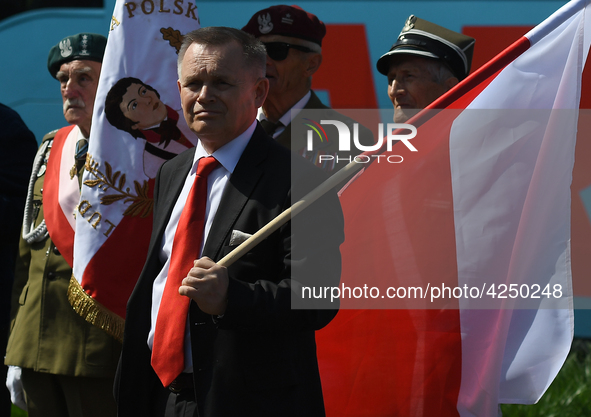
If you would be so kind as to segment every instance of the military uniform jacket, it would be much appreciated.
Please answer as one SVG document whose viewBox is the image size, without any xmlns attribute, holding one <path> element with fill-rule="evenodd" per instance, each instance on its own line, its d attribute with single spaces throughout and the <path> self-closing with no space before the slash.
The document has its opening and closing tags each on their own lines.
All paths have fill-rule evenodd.
<svg viewBox="0 0 591 417">
<path fill-rule="evenodd" d="M 68 287 L 72 271 L 71 267 L 62 256 L 49 237 L 39 242 L 27 243 L 21 236 L 16 264 L 15 279 L 12 295 L 11 328 L 5 361 L 6 365 L 13 365 L 48 373 L 73 376 L 98 377 L 113 377 L 122 345 L 102 330 L 88 323 L 73 310 L 67 298 Z M 47 155 L 39 173 L 34 188 L 34 199 L 33 220 L 36 226 L 41 223 L 44 217 L 43 204 L 43 188 Z M 53 139 L 57 131 L 44 136 L 44 141 Z"/>
</svg>

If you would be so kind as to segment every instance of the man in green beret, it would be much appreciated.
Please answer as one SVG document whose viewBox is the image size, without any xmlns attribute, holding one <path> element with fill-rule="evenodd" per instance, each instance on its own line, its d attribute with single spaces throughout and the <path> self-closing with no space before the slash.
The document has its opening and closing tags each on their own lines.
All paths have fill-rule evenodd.
<svg viewBox="0 0 591 417">
<path fill-rule="evenodd" d="M 388 77 L 388 94 L 394 106 L 394 121 L 398 123 L 404 123 L 420 110 L 426 107 L 466 77 L 470 70 L 475 40 L 468 36 L 458 33 L 411 15 L 407 20 L 397 40 L 388 52 L 379 58 L 377 65 L 378 71 Z"/>
<path fill-rule="evenodd" d="M 89 33 L 80 33 L 63 39 L 49 51 L 48 68 L 51 76 L 59 81 L 65 119 L 71 125 L 49 133 L 44 137 L 34 163 L 26 204 L 12 296 L 11 329 L 5 361 L 11 368 L 7 383 L 11 388 L 13 398 L 17 398 L 21 381 L 26 403 L 17 404 L 27 409 L 30 417 L 63 417 L 116 416 L 115 405 L 112 393 L 113 381 L 121 345 L 104 331 L 88 323 L 73 310 L 68 300 L 68 285 L 72 275 L 74 226 L 73 214 L 80 197 L 80 178 L 83 171 L 91 125 L 93 107 L 106 43 L 105 36 Z"/>
</svg>

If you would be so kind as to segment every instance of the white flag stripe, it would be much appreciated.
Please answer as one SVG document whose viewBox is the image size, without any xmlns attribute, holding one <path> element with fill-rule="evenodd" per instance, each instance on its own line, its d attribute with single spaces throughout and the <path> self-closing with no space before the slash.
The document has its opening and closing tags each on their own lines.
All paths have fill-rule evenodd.
<svg viewBox="0 0 591 417">
<path fill-rule="evenodd" d="M 570 258 L 570 193 L 582 70 L 589 46 L 585 29 L 589 16 L 582 7 L 590 3 L 577 1 L 569 4 L 527 35 L 534 44 L 499 74 L 454 123 L 450 136 L 450 149 L 459 285 L 516 283 L 530 286 L 535 283 L 553 286 L 558 283 L 565 298 L 558 309 L 475 310 L 475 302 L 461 300 L 462 352 L 462 380 L 458 402 L 460 416 L 496 416 L 498 402 L 534 403 L 541 397 L 559 370 L 569 350 L 573 334 Z M 541 307 L 553 300 L 541 300 Z M 565 110 L 531 110 L 527 109 L 569 109 Z"/>
<path fill-rule="evenodd" d="M 577 17 L 574 15 L 580 15 L 582 9 L 589 4 L 589 0 L 572 0 L 567 3 L 549 17 L 526 34 L 525 37 L 529 39 L 532 45 L 536 43 L 541 39 L 547 36 L 565 22 Z"/>
</svg>

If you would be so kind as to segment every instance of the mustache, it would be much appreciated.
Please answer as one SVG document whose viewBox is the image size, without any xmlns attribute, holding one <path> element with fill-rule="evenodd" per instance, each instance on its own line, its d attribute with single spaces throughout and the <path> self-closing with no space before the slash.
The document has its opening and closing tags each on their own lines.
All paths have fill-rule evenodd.
<svg viewBox="0 0 591 417">
<path fill-rule="evenodd" d="M 75 98 L 71 99 L 66 99 L 63 104 L 63 112 L 67 111 L 70 107 L 80 108 L 84 108 L 86 107 L 85 103 L 80 99 L 78 98 Z"/>
</svg>

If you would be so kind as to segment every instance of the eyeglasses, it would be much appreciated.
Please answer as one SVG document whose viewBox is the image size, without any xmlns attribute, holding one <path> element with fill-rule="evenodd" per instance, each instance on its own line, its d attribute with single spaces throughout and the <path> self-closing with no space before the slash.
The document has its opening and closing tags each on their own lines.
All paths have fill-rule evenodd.
<svg viewBox="0 0 591 417">
<path fill-rule="evenodd" d="M 305 52 L 314 52 L 313 50 L 307 47 L 287 43 L 283 42 L 270 42 L 264 43 L 268 57 L 275 61 L 281 61 L 286 59 L 288 55 L 290 48 Z"/>
</svg>

